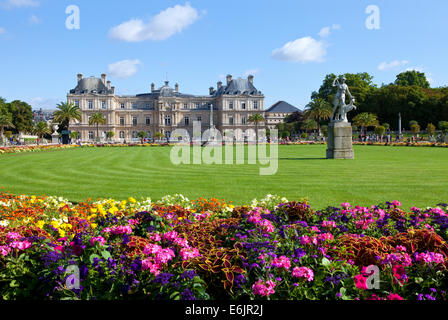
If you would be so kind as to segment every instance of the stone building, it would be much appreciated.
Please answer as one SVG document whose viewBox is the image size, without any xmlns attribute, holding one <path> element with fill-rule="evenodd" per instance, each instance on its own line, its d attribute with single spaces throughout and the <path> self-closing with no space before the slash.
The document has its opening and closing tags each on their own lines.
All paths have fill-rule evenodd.
<svg viewBox="0 0 448 320">
<path fill-rule="evenodd" d="M 278 102 L 271 106 L 269 109 L 265 110 L 265 113 L 266 127 L 270 129 L 275 129 L 276 125 L 280 123 L 283 123 L 285 118 L 295 112 L 300 112 L 300 110 L 299 109 L 284 101 L 278 101 Z"/>
<path fill-rule="evenodd" d="M 138 140 L 137 133 L 142 131 L 147 133 L 147 138 L 152 139 L 156 132 L 161 132 L 167 139 L 175 129 L 181 128 L 186 129 L 193 137 L 193 121 L 201 121 L 202 133 L 213 125 L 221 132 L 227 129 L 254 129 L 255 125 L 249 122 L 249 116 L 258 113 L 264 116 L 264 95 L 254 85 L 254 77 L 232 79 L 231 75 L 227 76 L 226 83 L 218 82 L 216 87 L 210 87 L 207 95 L 196 95 L 180 93 L 177 82 L 172 89 L 167 81 L 158 90 L 152 82 L 149 92 L 130 96 L 116 95 L 115 89 L 102 73 L 101 78 L 92 77 L 84 78 L 82 74 L 78 74 L 77 81 L 77 86 L 68 93 L 67 101 L 79 106 L 82 112 L 82 122 L 70 124 L 70 130 L 79 132 L 82 141 L 90 141 L 95 140 L 96 126 L 89 126 L 89 118 L 93 113 L 100 112 L 106 117 L 106 125 L 99 125 L 100 139 L 104 140 L 106 133 L 110 131 L 114 132 L 114 141 L 118 142 Z M 263 128 L 263 123 L 258 125 Z"/>
</svg>

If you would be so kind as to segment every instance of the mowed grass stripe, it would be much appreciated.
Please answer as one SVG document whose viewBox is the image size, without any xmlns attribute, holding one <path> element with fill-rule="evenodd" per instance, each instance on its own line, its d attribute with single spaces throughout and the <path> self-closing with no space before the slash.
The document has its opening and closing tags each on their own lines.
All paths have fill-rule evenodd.
<svg viewBox="0 0 448 320">
<path fill-rule="evenodd" d="M 88 198 L 109 197 L 124 199 L 130 196 L 158 199 L 167 194 L 181 193 L 193 199 L 202 196 L 224 198 L 238 204 L 246 203 L 255 198 L 262 198 L 268 193 L 282 195 L 295 200 L 308 197 L 314 207 L 321 208 L 347 201 L 361 205 L 369 205 L 392 200 L 401 200 L 405 206 L 428 206 L 448 201 L 448 150 L 441 148 L 355 146 L 355 160 L 324 160 L 326 146 L 279 146 L 279 166 L 277 174 L 272 176 L 259 176 L 260 165 L 173 165 L 170 161 L 170 148 L 87 148 L 35 153 L 0 155 L 0 186 L 15 193 L 60 195 L 79 202 Z"/>
</svg>

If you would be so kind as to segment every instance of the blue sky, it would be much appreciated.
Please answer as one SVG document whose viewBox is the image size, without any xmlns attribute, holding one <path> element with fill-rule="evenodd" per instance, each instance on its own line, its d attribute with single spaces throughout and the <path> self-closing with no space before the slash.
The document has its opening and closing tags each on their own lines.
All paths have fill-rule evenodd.
<svg viewBox="0 0 448 320">
<path fill-rule="evenodd" d="M 179 83 L 181 92 L 201 95 L 208 93 L 208 88 L 225 79 L 226 74 L 244 77 L 251 72 L 255 77 L 255 86 L 265 94 L 265 108 L 281 99 L 301 108 L 308 104 L 312 90 L 317 90 L 327 73 L 367 72 L 374 76 L 374 82 L 378 84 L 393 82 L 397 74 L 408 69 L 415 69 L 425 72 L 434 88 L 448 85 L 447 41 L 448 19 L 448 0 L 368 0 L 315 1 L 283 0 L 272 1 L 240 0 L 213 1 L 199 0 L 182 1 L 148 0 L 109 1 L 103 0 L 0 0 L 0 95 L 10 101 L 16 99 L 27 101 L 35 108 L 52 108 L 58 102 L 65 100 L 67 92 L 76 86 L 76 75 L 95 76 L 106 73 L 119 94 L 137 94 L 149 91 L 152 81 L 160 88 L 167 74 L 171 84 Z M 80 29 L 66 29 L 66 7 L 76 5 L 80 11 Z M 366 7 L 374 4 L 379 10 L 379 29 L 368 29 Z"/>
</svg>

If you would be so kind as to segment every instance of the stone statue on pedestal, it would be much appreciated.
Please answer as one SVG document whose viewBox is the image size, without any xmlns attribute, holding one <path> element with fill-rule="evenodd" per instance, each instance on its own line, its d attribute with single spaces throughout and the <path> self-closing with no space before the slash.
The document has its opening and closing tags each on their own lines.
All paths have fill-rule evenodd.
<svg viewBox="0 0 448 320">
<path fill-rule="evenodd" d="M 332 118 L 328 128 L 328 140 L 327 159 L 354 159 L 354 154 L 352 144 L 352 128 L 347 118 L 347 113 L 357 108 L 353 103 L 355 103 L 355 99 L 352 95 L 346 83 L 345 84 L 346 78 L 342 76 L 340 79 L 336 78 L 333 82 L 333 87 L 337 87 L 337 92 L 333 104 L 334 105 Z M 348 95 L 350 99 L 350 104 L 346 105 L 346 95 Z"/>
</svg>

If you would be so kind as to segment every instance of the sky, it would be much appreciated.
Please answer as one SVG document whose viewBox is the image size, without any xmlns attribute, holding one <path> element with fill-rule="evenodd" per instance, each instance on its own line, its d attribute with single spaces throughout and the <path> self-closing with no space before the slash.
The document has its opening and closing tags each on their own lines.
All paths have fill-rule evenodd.
<svg viewBox="0 0 448 320">
<path fill-rule="evenodd" d="M 31 104 L 33 108 L 54 109 L 57 103 L 66 100 L 67 93 L 77 85 L 77 73 L 98 77 L 105 72 L 119 95 L 132 95 L 149 92 L 152 81 L 160 88 L 167 78 L 171 85 L 179 83 L 179 92 L 200 95 L 205 95 L 229 74 L 239 78 L 254 75 L 254 84 L 265 96 L 265 109 L 281 99 L 303 110 L 310 99 L 311 93 L 319 88 L 326 74 L 336 74 L 366 72 L 372 75 L 376 84 L 393 83 L 398 73 L 408 70 L 417 70 L 425 73 L 433 87 L 448 86 L 447 40 L 448 20 L 448 0 L 343 0 L 335 1 L 313 0 L 231 0 L 221 1 L 199 0 L 180 1 L 162 0 L 94 0 L 0 0 L 0 96 L 9 100 L 22 100 Z"/>
</svg>

